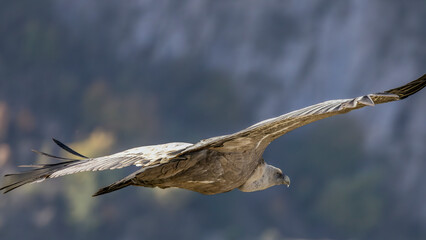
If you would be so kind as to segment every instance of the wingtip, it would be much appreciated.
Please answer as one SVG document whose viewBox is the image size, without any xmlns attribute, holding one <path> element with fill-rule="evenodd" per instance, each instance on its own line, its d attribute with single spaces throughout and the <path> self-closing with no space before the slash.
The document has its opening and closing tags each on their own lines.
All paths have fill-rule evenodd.
<svg viewBox="0 0 426 240">
<path fill-rule="evenodd" d="M 39 154 L 41 154 L 41 152 L 37 150 L 33 149 L 30 150 L 33 152 Z"/>
<path fill-rule="evenodd" d="M 394 94 L 399 96 L 399 99 L 404 99 L 414 94 L 419 91 L 425 87 L 426 87 L 426 74 L 423 74 L 422 76 L 415 80 L 406 84 L 406 85 L 386 91 L 384 92 L 387 93 Z"/>
<path fill-rule="evenodd" d="M 89 157 L 83 155 L 77 152 L 71 148 L 60 141 L 52 137 L 52 139 L 54 142 L 56 144 L 61 148 L 69 153 L 73 154 L 74 155 L 82 158 L 89 159 Z"/>
<path fill-rule="evenodd" d="M 57 156 L 43 152 L 37 150 L 31 149 L 31 151 L 37 154 L 53 158 L 58 159 L 70 161 L 77 161 L 77 159 L 74 159 L 62 157 Z"/>
<path fill-rule="evenodd" d="M 52 137 L 53 138 L 51 138 L 54 143 L 58 145 L 62 144 L 63 143 L 58 140 Z"/>
</svg>

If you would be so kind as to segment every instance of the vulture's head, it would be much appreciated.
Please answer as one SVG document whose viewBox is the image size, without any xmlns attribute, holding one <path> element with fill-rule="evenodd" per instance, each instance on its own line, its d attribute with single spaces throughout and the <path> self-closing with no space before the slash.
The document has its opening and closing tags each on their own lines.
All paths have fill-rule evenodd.
<svg viewBox="0 0 426 240">
<path fill-rule="evenodd" d="M 290 185 L 290 178 L 286 175 L 282 173 L 282 170 L 271 165 L 269 165 L 264 162 L 258 166 L 253 173 L 243 185 L 238 188 L 244 192 L 250 192 L 262 190 L 276 185 L 286 185 L 288 188 Z"/>
<path fill-rule="evenodd" d="M 276 170 L 272 179 L 273 183 L 274 182 L 276 183 L 273 185 L 278 185 L 283 184 L 287 186 L 288 188 L 290 185 L 290 178 L 286 175 L 282 173 L 281 169 L 273 167 L 276 169 Z"/>
</svg>

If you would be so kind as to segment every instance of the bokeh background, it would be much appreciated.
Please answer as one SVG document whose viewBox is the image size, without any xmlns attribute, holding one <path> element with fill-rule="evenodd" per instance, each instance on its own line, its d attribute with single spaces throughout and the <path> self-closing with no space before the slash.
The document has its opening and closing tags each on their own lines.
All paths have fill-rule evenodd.
<svg viewBox="0 0 426 240">
<path fill-rule="evenodd" d="M 17 165 L 56 161 L 36 156 L 29 149 L 37 149 L 63 155 L 51 141 L 51 136 L 60 139 L 85 155 L 100 156 L 133 147 L 175 141 L 196 142 L 201 139 L 234 132 L 258 121 L 325 100 L 352 97 L 393 88 L 413 80 L 426 72 L 426 2 L 422 0 L 353 0 L 341 1 L 321 0 L 215 1 L 193 0 L 177 1 L 149 0 L 103 1 L 85 0 L 1 0 L 0 5 L 0 174 L 18 171 Z M 288 134 L 271 144 L 264 156 L 268 162 L 283 169 L 292 179 L 291 188 L 275 187 L 256 193 L 232 192 L 211 197 L 184 190 L 162 190 L 131 187 L 96 198 L 90 197 L 97 189 L 123 177 L 134 169 L 80 174 L 30 185 L 0 197 L 0 239 L 273 239 L 426 239 L 426 188 L 424 183 L 426 168 L 426 90 L 403 101 L 368 108 L 316 122 Z"/>
</svg>

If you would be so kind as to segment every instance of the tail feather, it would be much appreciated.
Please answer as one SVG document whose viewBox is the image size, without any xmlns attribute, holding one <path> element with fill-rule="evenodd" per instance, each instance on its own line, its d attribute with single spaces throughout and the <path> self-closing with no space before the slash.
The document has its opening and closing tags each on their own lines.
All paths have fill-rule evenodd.
<svg viewBox="0 0 426 240">
<path fill-rule="evenodd" d="M 101 195 L 115 191 L 131 185 L 132 185 L 132 181 L 128 179 L 124 178 L 126 179 L 121 180 L 110 185 L 106 187 L 99 189 L 96 193 L 92 195 L 93 197 Z"/>
</svg>

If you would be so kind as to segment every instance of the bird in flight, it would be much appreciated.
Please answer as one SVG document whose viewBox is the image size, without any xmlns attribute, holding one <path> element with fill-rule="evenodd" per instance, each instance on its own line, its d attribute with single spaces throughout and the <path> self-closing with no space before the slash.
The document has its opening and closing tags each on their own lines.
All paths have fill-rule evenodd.
<svg viewBox="0 0 426 240">
<path fill-rule="evenodd" d="M 127 177 L 97 191 L 93 196 L 104 194 L 129 186 L 157 187 L 162 188 L 176 187 L 190 190 L 204 194 L 214 194 L 227 192 L 237 188 L 244 192 L 250 192 L 262 190 L 277 185 L 290 185 L 290 178 L 279 169 L 266 163 L 262 156 L 267 146 L 274 140 L 288 132 L 312 122 L 339 114 L 343 114 L 364 107 L 403 99 L 417 92 L 426 86 L 426 74 L 417 79 L 403 86 L 379 93 L 371 94 L 349 99 L 330 100 L 301 109 L 273 118 L 265 120 L 233 134 L 225 135 L 202 140 L 195 144 L 179 142 L 133 148 L 112 155 L 90 158 L 78 153 L 58 140 L 53 139 L 56 144 L 66 151 L 79 158 L 65 158 L 38 151 L 34 152 L 53 158 L 61 160 L 61 162 L 49 164 L 31 165 L 32 169 L 25 172 L 5 175 L 5 183 L 0 189 L 5 193 L 26 184 L 80 172 L 91 171 L 111 170 L 134 165 L 141 168 Z"/>
</svg>

